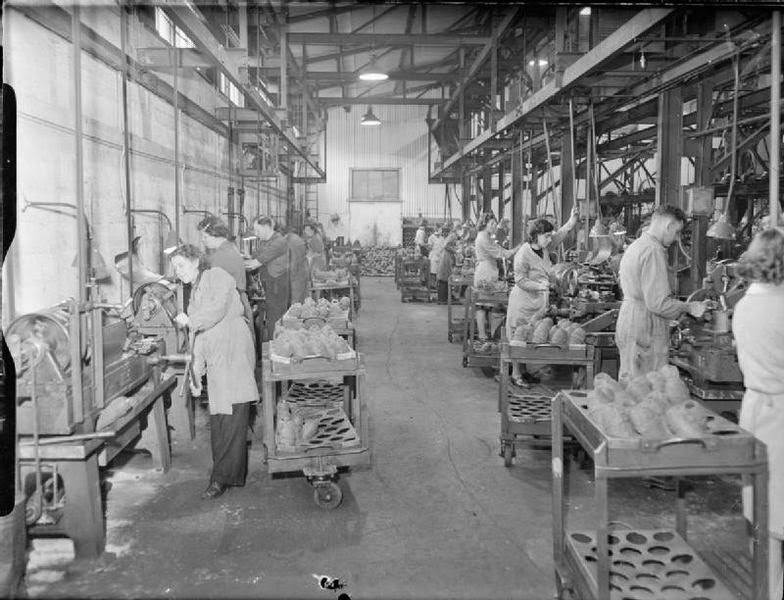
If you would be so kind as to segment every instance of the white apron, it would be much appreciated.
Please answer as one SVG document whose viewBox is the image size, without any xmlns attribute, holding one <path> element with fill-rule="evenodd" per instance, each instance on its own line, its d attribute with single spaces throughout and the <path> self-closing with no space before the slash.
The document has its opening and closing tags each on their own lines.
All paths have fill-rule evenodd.
<svg viewBox="0 0 784 600">
<path fill-rule="evenodd" d="M 768 489 L 769 507 L 769 531 L 771 536 L 784 540 L 784 470 L 784 394 L 767 394 L 747 389 L 742 402 L 740 414 L 739 425 L 753 434 L 766 445 L 768 458 L 769 485 Z M 746 518 L 752 520 L 753 495 L 751 486 L 743 486 L 743 511 Z"/>
</svg>

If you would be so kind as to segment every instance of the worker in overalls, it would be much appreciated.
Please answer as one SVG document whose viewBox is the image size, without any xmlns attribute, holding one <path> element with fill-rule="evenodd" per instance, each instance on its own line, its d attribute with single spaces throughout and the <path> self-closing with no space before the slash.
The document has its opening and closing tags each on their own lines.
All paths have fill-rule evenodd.
<svg viewBox="0 0 784 600">
<path fill-rule="evenodd" d="M 247 294 L 246 274 L 244 261 L 236 245 L 228 240 L 229 232 L 227 225 L 218 217 L 214 215 L 208 215 L 198 223 L 197 228 L 200 233 L 202 243 L 205 249 L 205 255 L 210 267 L 221 268 L 227 272 L 235 279 L 236 285 L 243 307 L 243 313 L 253 333 L 253 315 Z"/>
<path fill-rule="evenodd" d="M 262 341 L 269 341 L 273 336 L 275 324 L 289 308 L 289 264 L 288 256 L 289 248 L 286 238 L 279 232 L 274 229 L 274 222 L 271 217 L 261 216 L 254 221 L 254 232 L 260 241 L 249 267 L 256 269 L 261 269 L 261 276 L 266 295 L 265 316 L 265 326 L 262 332 Z"/>
<path fill-rule="evenodd" d="M 784 282 L 784 228 L 770 228 L 757 234 L 739 261 L 738 274 L 751 282 L 744 296 L 735 306 L 732 327 L 735 338 L 739 365 L 744 377 L 745 391 L 741 406 L 739 424 L 766 445 L 768 459 L 769 599 L 780 600 L 784 594 L 784 569 L 782 561 L 782 544 L 784 540 L 784 417 Z M 743 515 L 751 521 L 753 516 L 753 491 L 751 485 L 743 488 Z"/>
<path fill-rule="evenodd" d="M 655 210 L 649 227 L 626 250 L 620 263 L 619 278 L 623 296 L 616 327 L 616 342 L 619 352 L 619 378 L 631 378 L 657 370 L 668 364 L 669 342 L 669 322 L 686 312 L 700 319 L 708 306 L 708 301 L 694 302 L 683 302 L 673 297 L 668 277 L 666 249 L 678 240 L 686 221 L 684 213 L 678 207 L 663 205 Z"/>
</svg>

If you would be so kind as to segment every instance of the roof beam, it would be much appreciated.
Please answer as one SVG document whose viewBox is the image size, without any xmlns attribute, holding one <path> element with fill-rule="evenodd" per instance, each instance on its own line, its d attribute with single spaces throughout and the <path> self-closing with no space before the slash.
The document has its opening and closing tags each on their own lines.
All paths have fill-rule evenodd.
<svg viewBox="0 0 784 600">
<path fill-rule="evenodd" d="M 293 32 L 289 34 L 291 43 L 302 43 L 312 45 L 370 45 L 376 48 L 380 46 L 397 46 L 401 45 L 438 46 L 476 45 L 485 45 L 489 41 L 487 37 L 479 36 L 440 34 L 360 34 L 338 33 L 313 33 Z"/>
<path fill-rule="evenodd" d="M 455 77 L 455 73 L 432 73 L 404 70 L 388 72 L 389 80 L 402 81 L 402 80 L 413 81 L 435 81 L 440 82 L 453 81 Z M 352 82 L 356 80 L 357 76 L 350 72 L 346 72 L 342 73 L 333 71 L 315 71 L 309 70 L 304 73 L 304 77 L 311 83 L 324 82 Z M 262 66 L 259 72 L 260 76 L 266 80 L 278 80 L 280 77 L 280 67 Z M 248 66 L 247 68 L 250 73 L 254 72 L 254 67 Z M 301 72 L 297 74 L 301 80 L 303 74 Z"/>
<path fill-rule="evenodd" d="M 236 53 L 230 52 L 220 44 L 201 19 L 190 7 L 178 5 L 171 5 L 164 8 L 168 16 L 190 37 L 200 50 L 214 62 L 229 80 L 241 90 L 263 117 L 285 142 L 299 154 L 302 159 L 321 177 L 326 178 L 326 174 L 311 158 L 308 152 L 299 146 L 293 133 L 285 130 L 275 112 L 275 108 L 269 104 L 248 83 L 239 80 L 239 62 L 236 57 Z"/>
<path fill-rule="evenodd" d="M 499 120 L 496 130 L 486 130 L 444 161 L 441 171 L 433 174 L 434 178 L 460 160 L 462 156 L 475 150 L 498 133 L 516 124 L 527 117 L 532 112 L 548 102 L 561 93 L 567 90 L 587 75 L 593 72 L 635 40 L 639 36 L 657 25 L 675 11 L 671 8 L 651 8 L 640 11 L 605 39 L 564 69 L 562 75 L 546 85 L 526 99 L 519 108 L 515 109 Z"/>
<path fill-rule="evenodd" d="M 313 11 L 288 17 L 288 24 L 294 24 L 322 17 L 328 17 L 352 11 L 359 7 L 353 3 L 348 6 L 338 6 L 320 10 Z"/>
<path fill-rule="evenodd" d="M 408 98 L 388 96 L 364 96 L 360 97 L 320 97 L 319 102 L 326 107 L 350 105 L 424 105 L 426 106 L 438 104 L 441 100 L 440 98 Z"/>
<path fill-rule="evenodd" d="M 514 8 L 502 21 L 491 36 L 465 74 L 442 111 L 442 115 L 447 116 L 462 92 L 479 69 L 488 58 L 492 49 L 517 17 L 520 12 L 520 8 Z M 437 128 L 444 120 L 438 118 L 431 129 Z"/>
</svg>

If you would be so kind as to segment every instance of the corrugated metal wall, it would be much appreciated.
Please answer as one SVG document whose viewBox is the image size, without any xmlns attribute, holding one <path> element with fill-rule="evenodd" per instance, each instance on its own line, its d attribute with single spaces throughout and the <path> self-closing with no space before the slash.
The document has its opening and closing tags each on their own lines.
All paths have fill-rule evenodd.
<svg viewBox="0 0 784 600">
<path fill-rule="evenodd" d="M 427 128 L 425 121 L 427 106 L 373 106 L 373 113 L 383 121 L 380 127 L 361 127 L 360 122 L 368 107 L 354 104 L 349 113 L 339 107 L 329 109 L 327 131 L 327 183 L 318 185 L 319 220 L 325 225 L 329 236 L 349 235 L 350 209 L 350 169 L 355 168 L 400 168 L 399 186 L 402 216 L 417 216 L 420 212 L 424 217 L 439 218 L 445 217 L 445 185 L 428 183 Z M 460 210 L 452 193 L 451 216 L 459 217 Z M 342 218 L 336 227 L 329 223 L 330 216 L 336 213 Z M 353 221 L 351 228 L 356 231 L 358 225 Z"/>
</svg>

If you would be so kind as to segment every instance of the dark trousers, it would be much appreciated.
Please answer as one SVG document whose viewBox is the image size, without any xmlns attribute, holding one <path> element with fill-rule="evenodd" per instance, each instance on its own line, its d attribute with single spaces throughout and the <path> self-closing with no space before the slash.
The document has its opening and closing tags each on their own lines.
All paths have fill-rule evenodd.
<svg viewBox="0 0 784 600">
<path fill-rule="evenodd" d="M 289 277 L 287 272 L 280 277 L 265 279 L 264 284 L 266 297 L 265 306 L 265 320 L 266 324 L 262 332 L 262 341 L 268 341 L 272 339 L 276 322 L 285 314 L 289 307 Z"/>
<path fill-rule="evenodd" d="M 438 280 L 438 301 L 446 303 L 448 299 L 448 282 L 444 280 Z"/>
<path fill-rule="evenodd" d="M 250 402 L 232 405 L 233 415 L 220 414 L 210 415 L 210 429 L 213 463 L 211 482 L 215 482 L 229 486 L 244 486 L 247 469 L 247 430 L 249 422 Z"/>
</svg>

